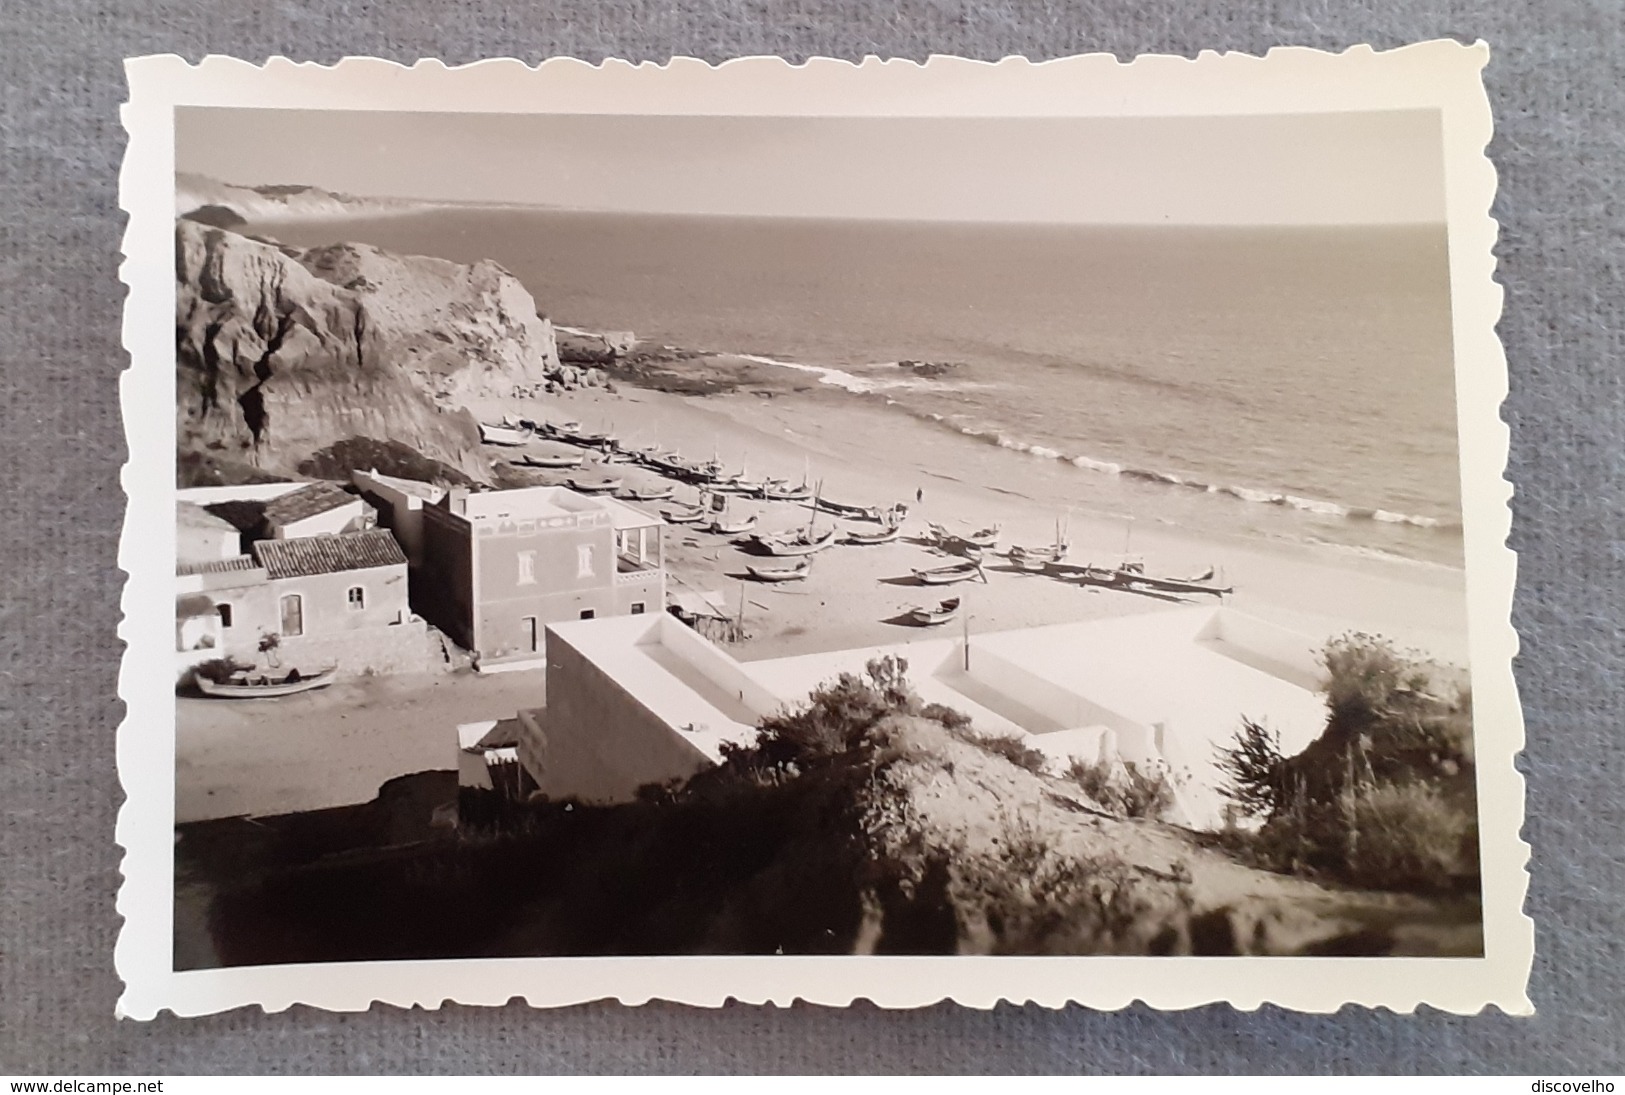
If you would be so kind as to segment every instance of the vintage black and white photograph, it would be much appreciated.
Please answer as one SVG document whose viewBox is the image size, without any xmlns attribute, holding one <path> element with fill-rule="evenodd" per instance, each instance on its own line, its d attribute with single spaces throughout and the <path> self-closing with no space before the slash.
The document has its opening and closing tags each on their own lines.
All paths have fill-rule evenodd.
<svg viewBox="0 0 1625 1095">
<path fill-rule="evenodd" d="M 1475 532 L 1468 495 L 1498 486 L 1501 466 L 1468 454 L 1466 388 L 1505 382 L 1487 318 L 1463 345 L 1462 270 L 1488 281 L 1484 237 L 1455 239 L 1449 110 L 1421 105 L 1325 108 L 1282 93 L 1271 110 L 1201 98 L 1169 110 L 825 109 L 807 95 L 783 114 L 736 96 L 713 108 L 552 107 L 392 105 L 376 91 L 363 109 L 344 98 L 175 99 L 165 224 L 151 231 L 174 333 L 148 376 L 173 385 L 173 450 L 153 453 L 149 490 L 173 528 L 173 625 L 167 649 L 141 649 L 173 708 L 172 773 L 168 945 L 175 974 L 422 961 L 702 956 L 1342 959 L 1296 971 L 1356 1000 L 1364 969 L 1421 958 L 1433 972 L 1487 961 L 1486 825 L 1523 809 L 1505 732 L 1485 755 L 1486 704 L 1515 728 L 1500 572 L 1475 574 L 1474 551 L 1498 561 L 1497 527 Z M 1467 46 L 1435 51 L 1458 84 Z"/>
</svg>

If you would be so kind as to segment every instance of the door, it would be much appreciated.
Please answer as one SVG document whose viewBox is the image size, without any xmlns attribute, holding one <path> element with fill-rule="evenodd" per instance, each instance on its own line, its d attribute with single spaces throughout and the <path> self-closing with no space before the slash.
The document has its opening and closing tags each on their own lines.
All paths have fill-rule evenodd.
<svg viewBox="0 0 1625 1095">
<path fill-rule="evenodd" d="M 526 650 L 530 652 L 537 652 L 539 648 L 539 630 L 537 617 L 523 617 L 522 622 L 523 636 Z"/>
<path fill-rule="evenodd" d="M 281 633 L 285 636 L 301 636 L 303 631 L 302 610 L 302 597 L 296 593 L 281 597 Z"/>
</svg>

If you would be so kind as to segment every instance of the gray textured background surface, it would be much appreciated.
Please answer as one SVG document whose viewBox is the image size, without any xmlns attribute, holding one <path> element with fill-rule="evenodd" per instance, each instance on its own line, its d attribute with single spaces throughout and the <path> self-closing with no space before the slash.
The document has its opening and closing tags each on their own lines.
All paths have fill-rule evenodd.
<svg viewBox="0 0 1625 1095">
<path fill-rule="evenodd" d="M 1623 1072 L 1621 747 L 1622 463 L 1625 195 L 1625 10 L 1608 0 L 1424 3 L 1339 0 L 1029 3 L 712 0 L 694 5 L 583 0 L 547 5 L 409 0 L 82 3 L 17 1 L 0 7 L 0 292 L 0 745 L 0 1073 L 728 1071 Z M 306 1010 L 133 1024 L 113 1020 L 117 785 L 113 756 L 116 698 L 121 463 L 117 171 L 123 149 L 121 58 L 155 51 L 331 61 L 349 53 L 462 62 L 492 56 L 654 59 L 688 55 L 977 56 L 1262 50 L 1274 44 L 1391 46 L 1438 36 L 1487 39 L 1495 52 L 1486 76 L 1499 130 L 1490 152 L 1502 176 L 1500 274 L 1508 295 L 1502 334 L 1510 357 L 1514 547 L 1522 554 L 1515 621 L 1525 644 L 1516 668 L 1528 722 L 1529 839 L 1537 851 L 1528 908 L 1538 924 L 1534 1019 L 1344 1012 L 1330 1018 L 1212 1008 L 1181 1014 L 1004 1008 L 985 1014 L 946 1006 L 919 1011 L 591 1006 L 556 1012 L 462 1009 L 333 1016 Z"/>
</svg>

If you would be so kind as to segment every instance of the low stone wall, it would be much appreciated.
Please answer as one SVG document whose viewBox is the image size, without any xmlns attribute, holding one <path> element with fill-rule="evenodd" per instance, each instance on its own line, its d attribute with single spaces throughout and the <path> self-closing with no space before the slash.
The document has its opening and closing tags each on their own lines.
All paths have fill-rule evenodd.
<svg viewBox="0 0 1625 1095">
<path fill-rule="evenodd" d="M 339 666 L 341 676 L 354 676 L 366 673 L 387 674 L 415 673 L 445 668 L 444 658 L 431 658 L 431 645 L 426 624 L 419 618 L 402 624 L 360 629 L 322 636 L 284 637 L 275 653 L 277 660 L 285 667 L 296 666 L 302 669 L 317 669 L 334 664 Z"/>
</svg>

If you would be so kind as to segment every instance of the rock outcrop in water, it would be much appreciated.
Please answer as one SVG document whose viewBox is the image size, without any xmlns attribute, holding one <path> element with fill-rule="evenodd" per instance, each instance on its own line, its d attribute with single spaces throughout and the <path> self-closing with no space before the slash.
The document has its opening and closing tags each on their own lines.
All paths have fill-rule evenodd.
<svg viewBox="0 0 1625 1095">
<path fill-rule="evenodd" d="M 509 393 L 517 386 L 544 383 L 559 370 L 552 328 L 518 280 L 492 262 L 463 265 L 429 257 L 393 255 L 365 245 L 345 244 L 302 250 L 183 219 L 176 227 L 178 446 L 183 453 L 206 451 L 223 460 L 290 474 L 313 453 L 352 438 L 390 439 L 480 479 L 488 473 L 475 419 L 461 407 L 472 399 Z"/>
</svg>

